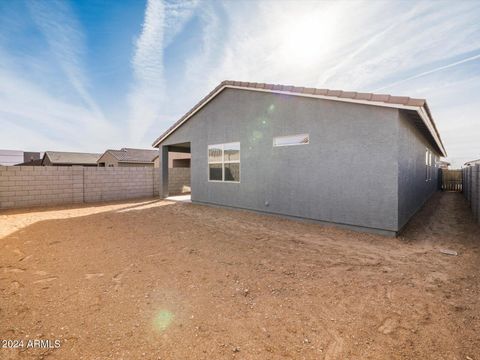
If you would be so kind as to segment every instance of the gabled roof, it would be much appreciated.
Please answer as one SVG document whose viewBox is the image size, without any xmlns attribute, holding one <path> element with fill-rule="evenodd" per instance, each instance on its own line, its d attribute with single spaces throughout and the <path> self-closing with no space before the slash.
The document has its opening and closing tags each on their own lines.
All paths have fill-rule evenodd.
<svg viewBox="0 0 480 360">
<path fill-rule="evenodd" d="M 158 147 L 160 143 L 223 90 L 229 88 L 282 94 L 338 101 L 402 109 L 407 111 L 414 112 L 418 115 L 418 124 L 422 123 L 426 134 L 431 136 L 431 139 L 443 156 L 447 155 L 444 147 L 428 106 L 426 100 L 401 96 L 393 96 L 385 94 L 364 93 L 348 91 L 336 90 L 320 89 L 308 87 L 301 87 L 260 83 L 232 81 L 222 81 L 217 87 L 201 100 L 190 110 L 154 141 L 153 146 Z"/>
<path fill-rule="evenodd" d="M 158 150 L 140 149 L 127 148 L 123 148 L 120 150 L 108 150 L 103 154 L 109 153 L 114 157 L 120 162 L 129 162 L 148 163 L 153 162 L 154 158 L 158 155 Z"/>
<path fill-rule="evenodd" d="M 470 166 L 480 164 L 480 159 L 475 160 L 469 161 L 464 164 L 464 166 Z"/>
<path fill-rule="evenodd" d="M 52 164 L 58 164 L 69 165 L 73 164 L 78 165 L 95 165 L 101 154 L 95 153 L 66 152 L 50 151 L 46 151 L 42 160 L 43 165 L 43 159 L 48 158 Z"/>
<path fill-rule="evenodd" d="M 32 160 L 17 164 L 14 166 L 41 166 L 42 164 L 43 159 L 35 159 L 33 160 Z"/>
</svg>

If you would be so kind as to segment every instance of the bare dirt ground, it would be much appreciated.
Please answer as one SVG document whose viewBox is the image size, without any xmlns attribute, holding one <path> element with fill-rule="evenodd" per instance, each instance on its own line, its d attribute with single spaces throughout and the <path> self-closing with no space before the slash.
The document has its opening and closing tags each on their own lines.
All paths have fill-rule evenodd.
<svg viewBox="0 0 480 360">
<path fill-rule="evenodd" d="M 91 206 L 7 211 L 0 212 L 0 339 L 24 340 L 24 349 L 0 349 L 0 359 L 383 359 L 480 359 L 480 227 L 474 223 L 462 195 L 454 193 L 436 194 L 409 225 L 402 237 L 393 239 L 245 212 L 163 201 L 142 201 Z M 26 348 L 29 339 L 60 340 L 61 347 L 52 349 Z M 459 256 L 448 256 L 438 251 L 445 248 L 457 251 Z"/>
</svg>

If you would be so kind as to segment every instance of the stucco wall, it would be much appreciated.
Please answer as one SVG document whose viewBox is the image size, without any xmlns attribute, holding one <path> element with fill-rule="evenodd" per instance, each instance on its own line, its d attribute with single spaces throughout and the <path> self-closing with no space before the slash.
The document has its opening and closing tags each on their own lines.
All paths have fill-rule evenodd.
<svg viewBox="0 0 480 360">
<path fill-rule="evenodd" d="M 399 112 L 398 115 L 398 155 L 398 180 L 399 184 L 398 188 L 399 210 L 399 230 L 408 222 L 412 215 L 413 216 L 438 188 L 438 179 L 439 173 L 438 169 L 435 165 L 431 167 L 431 180 L 426 181 L 426 174 L 425 155 L 427 147 L 436 157 L 441 156 L 433 148 L 408 117 L 405 113 Z"/>
<path fill-rule="evenodd" d="M 118 166 L 118 161 L 113 155 L 108 152 L 105 152 L 99 159 L 97 162 L 97 164 L 104 163 L 104 167 L 111 167 Z"/>
<path fill-rule="evenodd" d="M 226 89 L 168 138 L 162 145 L 191 142 L 192 163 L 191 168 L 192 200 L 196 201 L 249 209 L 394 232 L 398 229 L 398 182 L 397 149 L 398 113 L 395 109 L 242 90 Z M 241 180 L 240 184 L 208 182 L 207 145 L 241 141 Z M 310 144 L 300 146 L 272 147 L 273 136 L 310 133 Z"/>
</svg>

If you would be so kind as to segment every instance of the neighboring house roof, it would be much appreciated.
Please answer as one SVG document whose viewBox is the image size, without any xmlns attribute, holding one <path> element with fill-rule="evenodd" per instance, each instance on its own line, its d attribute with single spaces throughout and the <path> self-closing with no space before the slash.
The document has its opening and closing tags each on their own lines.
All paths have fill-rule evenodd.
<svg viewBox="0 0 480 360">
<path fill-rule="evenodd" d="M 475 160 L 469 161 L 464 164 L 466 166 L 470 166 L 478 164 L 480 164 L 480 159 Z"/>
<path fill-rule="evenodd" d="M 52 164 L 67 165 L 95 165 L 101 154 L 93 153 L 64 152 L 52 151 L 46 151 L 42 160 L 42 165 L 44 160 L 47 156 Z"/>
<path fill-rule="evenodd" d="M 33 160 L 32 160 L 17 164 L 14 166 L 41 166 L 42 164 L 43 159 L 35 159 Z"/>
<path fill-rule="evenodd" d="M 107 150 L 102 156 L 107 153 L 111 154 L 114 157 L 120 162 L 148 163 L 153 162 L 155 157 L 159 155 L 157 150 L 142 149 L 124 148 L 120 149 L 122 150 Z"/>
<path fill-rule="evenodd" d="M 249 90 L 298 96 L 331 100 L 338 101 L 402 109 L 416 114 L 416 119 L 417 124 L 425 134 L 431 136 L 432 141 L 443 156 L 447 156 L 446 152 L 428 106 L 426 100 L 400 96 L 393 96 L 385 94 L 362 93 L 347 91 L 322 89 L 303 87 L 246 82 L 232 81 L 223 81 L 212 91 L 154 141 L 153 146 L 156 147 L 172 133 L 211 100 L 222 91 L 227 88 Z"/>
</svg>

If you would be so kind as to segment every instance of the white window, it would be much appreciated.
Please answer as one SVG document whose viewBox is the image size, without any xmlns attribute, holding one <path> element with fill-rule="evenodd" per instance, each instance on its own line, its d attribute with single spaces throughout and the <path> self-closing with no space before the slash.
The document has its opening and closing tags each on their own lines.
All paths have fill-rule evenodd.
<svg viewBox="0 0 480 360">
<path fill-rule="evenodd" d="M 433 163 L 433 154 L 427 147 L 426 151 L 425 160 L 425 165 L 426 171 L 425 180 L 427 181 L 431 181 L 432 177 L 432 173 L 433 171 L 432 167 Z"/>
<path fill-rule="evenodd" d="M 298 135 L 294 135 L 284 136 L 274 137 L 273 142 L 273 146 L 276 147 L 283 146 L 302 145 L 309 144 L 309 134 L 296 134 Z"/>
<path fill-rule="evenodd" d="M 240 182 L 240 142 L 231 143 L 211 145 L 208 146 L 208 161 L 209 181 L 230 182 Z"/>
</svg>

